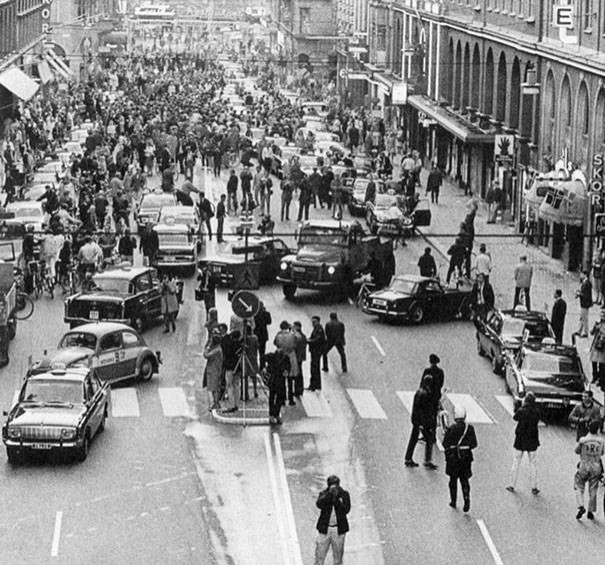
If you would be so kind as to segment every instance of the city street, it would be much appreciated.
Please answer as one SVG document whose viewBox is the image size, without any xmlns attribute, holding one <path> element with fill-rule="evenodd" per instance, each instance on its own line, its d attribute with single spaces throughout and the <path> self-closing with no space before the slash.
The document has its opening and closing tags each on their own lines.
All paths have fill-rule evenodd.
<svg viewBox="0 0 605 565">
<path fill-rule="evenodd" d="M 292 302 L 285 301 L 278 285 L 257 292 L 272 314 L 271 340 L 281 320 L 300 320 L 308 334 L 311 315 L 319 314 L 324 322 L 332 310 L 346 323 L 349 372 L 341 375 L 337 354 L 332 353 L 322 392 L 305 392 L 301 406 L 287 407 L 281 428 L 226 426 L 212 420 L 201 384 L 204 312 L 193 300 L 194 279 L 188 280 L 175 334 L 162 334 L 158 325 L 143 334 L 152 348 L 161 350 L 164 363 L 151 383 L 114 386 L 112 414 L 106 431 L 93 442 L 89 459 L 84 463 L 33 461 L 17 466 L 1 465 L 4 513 L 0 526 L 4 540 L 0 550 L 1 563 L 124 563 L 285 564 L 312 563 L 317 513 L 314 501 L 328 474 L 337 473 L 353 500 L 346 549 L 347 564 L 444 563 L 560 563 L 589 557 L 599 552 L 602 514 L 592 523 L 576 522 L 572 482 L 575 466 L 574 431 L 555 423 L 542 427 L 539 455 L 540 494 L 534 497 L 523 474 L 515 494 L 505 491 L 513 441 L 512 403 L 501 378 L 492 374 L 489 363 L 477 355 L 473 327 L 468 321 L 416 326 L 381 323 L 347 303 L 333 303 L 327 296 L 302 290 Z M 467 405 L 468 421 L 476 427 L 478 439 L 472 484 L 472 507 L 468 516 L 449 507 L 443 453 L 437 453 L 438 471 L 404 468 L 403 454 L 411 426 L 409 422 L 411 399 L 431 352 L 440 355 L 450 400 Z M 0 402 L 7 410 L 31 355 L 35 358 L 55 346 L 63 332 L 61 298 L 37 300 L 34 316 L 20 325 L 11 349 L 11 364 L 0 371 Z M 416 261 L 427 242 L 417 237 L 396 251 L 398 273 L 416 272 Z M 231 315 L 225 291 L 219 291 L 219 319 L 226 320 Z M 293 231 L 295 223 L 277 223 L 276 232 Z M 210 180 L 215 196 L 222 188 L 222 181 Z M 314 216 L 327 217 L 327 211 L 317 211 Z"/>
</svg>

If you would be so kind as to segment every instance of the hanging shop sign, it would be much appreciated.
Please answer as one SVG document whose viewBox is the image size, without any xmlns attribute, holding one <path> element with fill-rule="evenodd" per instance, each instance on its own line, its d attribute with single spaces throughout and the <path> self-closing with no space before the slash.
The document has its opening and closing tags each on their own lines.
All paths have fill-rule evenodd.
<svg viewBox="0 0 605 565">
<path fill-rule="evenodd" d="M 50 20 L 51 12 L 50 8 L 53 0 L 42 0 L 42 9 L 40 13 L 42 21 L 42 34 L 47 36 L 51 33 Z"/>
</svg>

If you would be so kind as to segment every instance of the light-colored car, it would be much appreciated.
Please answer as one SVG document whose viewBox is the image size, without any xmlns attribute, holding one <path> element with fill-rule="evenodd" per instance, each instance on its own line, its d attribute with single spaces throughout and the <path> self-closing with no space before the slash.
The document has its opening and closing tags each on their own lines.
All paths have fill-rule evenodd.
<svg viewBox="0 0 605 565">
<path fill-rule="evenodd" d="M 44 230 L 47 224 L 47 216 L 45 213 L 41 202 L 27 200 L 25 201 L 18 201 L 10 203 L 5 207 L 8 214 L 14 214 L 14 218 L 8 218 L 3 221 L 9 226 L 18 225 L 23 225 L 26 229 L 30 226 L 33 226 L 36 232 L 40 232 Z"/>
<path fill-rule="evenodd" d="M 35 201 L 43 195 L 46 191 L 46 186 L 50 185 L 55 186 L 58 184 L 55 182 L 48 182 L 46 183 L 40 183 L 25 187 L 21 191 L 21 196 L 24 200 L 31 201 Z"/>
<path fill-rule="evenodd" d="M 171 193 L 159 192 L 149 192 L 151 193 L 144 194 L 139 204 L 136 214 L 136 218 L 138 226 L 139 232 L 143 229 L 146 223 L 150 223 L 154 226 L 158 222 L 162 208 L 166 206 L 177 206 L 177 201 L 175 195 Z"/>
<path fill-rule="evenodd" d="M 63 172 L 63 162 L 59 160 L 55 160 L 45 163 L 43 166 L 39 168 L 37 172 L 51 173 L 55 173 L 61 175 Z"/>
<path fill-rule="evenodd" d="M 175 221 L 167 223 L 160 223 L 153 228 L 158 236 L 158 251 L 153 261 L 152 266 L 158 269 L 187 269 L 194 271 L 196 267 L 199 252 L 201 251 L 201 243 L 196 230 L 182 223 L 175 223 Z"/>
</svg>

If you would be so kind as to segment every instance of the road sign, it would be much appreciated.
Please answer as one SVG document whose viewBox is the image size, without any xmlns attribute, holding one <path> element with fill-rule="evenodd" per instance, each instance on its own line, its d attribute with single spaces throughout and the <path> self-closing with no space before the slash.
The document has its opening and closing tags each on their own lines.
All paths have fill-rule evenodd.
<svg viewBox="0 0 605 565">
<path fill-rule="evenodd" d="M 573 11 L 574 7 L 571 5 L 554 5 L 553 8 L 553 25 L 557 27 L 568 29 L 573 28 Z"/>
<path fill-rule="evenodd" d="M 595 235 L 600 236 L 605 236 L 605 213 L 598 213 L 594 215 L 595 229 Z"/>
<path fill-rule="evenodd" d="M 256 294 L 243 290 L 235 293 L 231 302 L 233 313 L 243 319 L 254 317 L 260 310 L 260 301 Z"/>
<path fill-rule="evenodd" d="M 259 288 L 259 278 L 260 262 L 255 262 L 253 263 L 245 263 L 233 265 L 233 288 L 237 290 L 254 290 Z"/>
<path fill-rule="evenodd" d="M 495 158 L 501 160 L 512 159 L 514 150 L 514 135 L 495 135 L 494 154 Z"/>
</svg>

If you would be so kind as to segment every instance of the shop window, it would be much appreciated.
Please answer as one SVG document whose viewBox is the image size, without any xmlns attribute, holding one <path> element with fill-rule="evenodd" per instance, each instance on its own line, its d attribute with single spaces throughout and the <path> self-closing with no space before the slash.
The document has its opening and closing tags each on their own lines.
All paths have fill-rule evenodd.
<svg viewBox="0 0 605 565">
<path fill-rule="evenodd" d="M 592 33 L 592 29 L 594 16 L 594 11 L 593 0 L 583 0 L 582 6 L 583 6 L 582 22 L 583 28 L 584 33 Z"/>
</svg>

